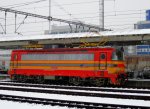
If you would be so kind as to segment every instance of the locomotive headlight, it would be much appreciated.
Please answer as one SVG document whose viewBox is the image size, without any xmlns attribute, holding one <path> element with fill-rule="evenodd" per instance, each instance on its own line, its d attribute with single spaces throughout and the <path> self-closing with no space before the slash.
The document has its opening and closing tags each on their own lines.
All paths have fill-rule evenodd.
<svg viewBox="0 0 150 109">
<path fill-rule="evenodd" d="M 116 71 L 116 72 L 120 72 L 122 69 L 121 68 L 117 68 Z"/>
<path fill-rule="evenodd" d="M 120 72 L 124 72 L 124 69 L 122 68 L 117 68 L 117 70 L 115 71 Z"/>
</svg>

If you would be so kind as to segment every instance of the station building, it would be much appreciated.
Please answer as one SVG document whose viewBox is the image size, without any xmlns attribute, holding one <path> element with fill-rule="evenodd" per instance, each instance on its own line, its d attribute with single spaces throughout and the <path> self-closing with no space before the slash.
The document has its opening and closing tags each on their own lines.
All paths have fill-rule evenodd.
<svg viewBox="0 0 150 109">
<path fill-rule="evenodd" d="M 145 21 L 141 21 L 137 22 L 138 23 L 134 25 L 134 29 L 150 29 L 150 10 L 147 10 L 146 13 L 146 20 Z"/>
</svg>

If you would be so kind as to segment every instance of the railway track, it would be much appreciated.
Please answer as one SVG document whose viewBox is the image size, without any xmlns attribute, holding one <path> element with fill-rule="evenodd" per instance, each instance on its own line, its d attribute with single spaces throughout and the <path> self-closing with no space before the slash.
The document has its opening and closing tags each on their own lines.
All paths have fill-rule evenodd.
<svg viewBox="0 0 150 109">
<path fill-rule="evenodd" d="M 137 93 L 141 94 L 139 93 L 146 94 L 150 94 L 150 90 L 148 89 L 139 89 L 131 88 L 133 89 L 129 88 L 131 89 L 123 88 L 114 88 L 98 87 L 88 87 L 74 86 L 70 86 L 54 85 L 38 84 L 31 84 L 21 83 L 5 82 L 0 82 L 0 85 L 13 86 L 17 86 L 32 87 L 47 88 L 62 89 L 78 90 L 94 91 L 98 91 L 109 92 L 119 92 L 124 93 L 122 92 L 127 93 Z"/>
<path fill-rule="evenodd" d="M 149 109 L 149 107 L 143 106 L 126 105 L 114 104 L 101 103 L 85 102 L 72 101 L 66 100 L 62 100 L 50 99 L 42 98 L 28 97 L 20 96 L 8 95 L 0 94 L 0 99 L 3 100 L 15 101 L 18 102 L 33 103 L 39 104 L 50 105 L 54 106 L 55 105 L 60 106 L 75 107 L 79 108 L 94 109 L 101 109 L 99 108 L 106 109 L 114 109 L 118 108 L 119 109 L 119 108 L 124 109 Z"/>
<path fill-rule="evenodd" d="M 101 89 L 106 89 L 104 88 L 89 87 L 73 87 L 67 86 L 49 85 L 30 84 L 17 83 L 13 83 L 9 82 L 8 83 L 4 82 L 0 82 L 0 90 L 12 91 L 26 92 L 36 93 L 55 94 L 76 96 L 84 96 L 89 97 L 114 98 L 128 99 L 143 100 L 150 100 L 150 96 L 144 95 L 145 94 L 141 95 L 124 94 L 125 93 L 121 94 L 103 93 Z M 48 105 L 52 105 L 72 107 L 82 108 L 91 109 L 100 109 L 98 108 L 107 109 L 114 109 L 118 108 L 123 109 L 149 109 L 150 107 L 146 106 L 141 106 L 122 104 L 101 103 L 90 102 L 69 100 L 53 99 L 37 97 L 31 97 L 19 95 L 13 95 L 1 93 L 0 96 L 0 100 L 6 100 L 20 102 L 32 103 Z M 141 90 L 136 90 L 136 92 L 138 91 L 142 93 L 149 94 L 149 90 L 145 90 L 145 92 Z M 87 91 L 87 88 L 88 88 L 89 91 Z M 110 88 L 106 88 L 107 90 Z M 115 87 L 113 90 L 116 89 Z M 103 91 L 106 92 L 105 90 Z M 76 88 L 76 92 L 75 90 Z M 121 90 L 120 88 L 119 90 Z M 126 88 L 125 90 L 127 90 Z M 97 94 L 96 92 L 97 90 Z M 72 91 L 69 91 L 70 90 Z"/>
<path fill-rule="evenodd" d="M 18 91 L 27 92 L 45 93 L 50 94 L 61 94 L 66 95 L 81 96 L 97 97 L 113 98 L 129 99 L 144 100 L 150 100 L 150 96 L 148 93 L 147 95 L 148 91 L 146 91 L 146 95 L 144 92 L 143 94 L 144 91 L 141 92 L 143 93 L 127 93 L 123 92 L 120 93 L 116 92 L 118 93 L 111 91 L 113 92 L 98 91 L 100 90 L 96 91 L 91 91 L 83 90 L 79 90 L 79 87 L 78 90 L 74 90 L 66 89 L 66 86 L 65 89 L 58 89 L 58 88 L 56 89 L 57 86 L 54 87 L 53 85 L 53 88 L 48 88 L 44 89 L 46 88 L 32 87 L 33 88 L 29 87 L 20 86 L 22 87 L 20 87 L 17 83 L 17 86 L 9 86 L 7 83 L 7 86 L 3 84 L 4 85 L 0 85 L 0 90 Z M 63 87 L 62 85 L 61 87 Z M 136 90 L 135 92 L 137 92 Z"/>
</svg>

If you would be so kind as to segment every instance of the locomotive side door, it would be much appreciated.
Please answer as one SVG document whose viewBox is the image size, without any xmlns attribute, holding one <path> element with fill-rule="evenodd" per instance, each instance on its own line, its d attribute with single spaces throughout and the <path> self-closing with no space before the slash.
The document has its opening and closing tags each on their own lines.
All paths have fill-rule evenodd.
<svg viewBox="0 0 150 109">
<path fill-rule="evenodd" d="M 105 52 L 101 52 L 99 58 L 99 69 L 102 70 L 106 70 L 107 68 L 107 53 Z"/>
</svg>

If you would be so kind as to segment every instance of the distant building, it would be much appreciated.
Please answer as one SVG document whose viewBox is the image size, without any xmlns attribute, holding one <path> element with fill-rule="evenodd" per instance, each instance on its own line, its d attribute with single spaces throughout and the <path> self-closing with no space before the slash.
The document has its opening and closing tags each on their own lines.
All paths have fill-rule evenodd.
<svg viewBox="0 0 150 109">
<path fill-rule="evenodd" d="M 139 21 L 138 23 L 134 25 L 134 29 L 150 29 L 150 21 Z"/>
<path fill-rule="evenodd" d="M 131 46 L 124 46 L 124 51 L 125 55 L 130 55 L 128 56 L 133 55 L 150 55 L 150 45 L 133 45 Z"/>
<path fill-rule="evenodd" d="M 72 25 L 71 26 L 67 25 L 62 26 L 52 25 L 51 29 L 51 33 L 48 31 L 50 30 L 45 30 L 45 33 L 44 34 L 58 34 L 71 33 L 87 32 L 92 31 L 100 31 L 97 29 L 92 28 L 90 29 L 87 27 L 80 26 Z"/>
<path fill-rule="evenodd" d="M 150 29 L 150 10 L 147 10 L 146 13 L 146 21 L 142 21 L 136 22 L 138 23 L 134 25 L 134 29 Z"/>
<path fill-rule="evenodd" d="M 150 21 L 150 10 L 147 10 L 146 13 L 146 21 Z"/>
</svg>

